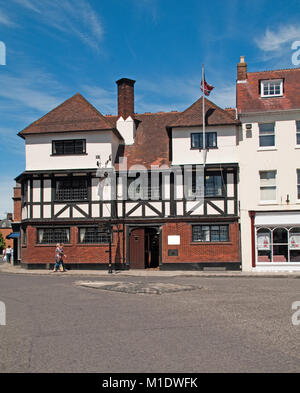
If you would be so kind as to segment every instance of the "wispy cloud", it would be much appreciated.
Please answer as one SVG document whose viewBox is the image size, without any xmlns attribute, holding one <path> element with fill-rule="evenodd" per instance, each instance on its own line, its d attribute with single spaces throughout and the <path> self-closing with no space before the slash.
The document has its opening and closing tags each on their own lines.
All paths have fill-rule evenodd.
<svg viewBox="0 0 300 393">
<path fill-rule="evenodd" d="M 8 112 L 10 107 L 15 110 L 15 104 L 21 104 L 23 107 L 23 112 L 25 108 L 30 108 L 42 112 L 46 112 L 61 103 L 62 99 L 62 92 L 64 87 L 60 85 L 46 73 L 32 70 L 19 76 L 0 75 L 0 83 L 1 87 L 0 92 L 0 98 L 5 99 L 4 103 Z M 10 102 L 6 100 L 11 100 Z"/>
<path fill-rule="evenodd" d="M 300 26 L 290 25 L 280 26 L 278 30 L 273 31 L 268 28 L 266 29 L 265 33 L 261 36 L 255 39 L 256 44 L 261 51 L 270 52 L 277 52 L 279 55 L 283 48 L 288 44 L 295 40 L 300 40 Z"/>
<path fill-rule="evenodd" d="M 95 11 L 87 0 L 62 0 L 64 1 L 58 0 L 12 0 L 16 3 L 30 11 L 32 17 L 45 24 L 65 34 L 72 34 L 78 38 L 87 45 L 98 51 L 103 35 L 103 30 L 99 15 Z"/>
<path fill-rule="evenodd" d="M 9 16 L 5 14 L 1 9 L 0 12 L 0 24 L 1 24 L 8 27 L 12 27 L 16 26 L 16 23 L 13 22 Z"/>
</svg>

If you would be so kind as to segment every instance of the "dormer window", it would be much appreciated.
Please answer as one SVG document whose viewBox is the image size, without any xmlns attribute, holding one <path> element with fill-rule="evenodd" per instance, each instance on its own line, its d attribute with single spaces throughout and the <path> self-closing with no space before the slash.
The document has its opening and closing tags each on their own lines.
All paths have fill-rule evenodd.
<svg viewBox="0 0 300 393">
<path fill-rule="evenodd" d="M 283 94 L 283 80 L 281 79 L 277 79 L 279 80 L 267 80 L 261 81 L 261 97 L 265 98 L 266 97 L 273 97 L 282 96 Z"/>
</svg>

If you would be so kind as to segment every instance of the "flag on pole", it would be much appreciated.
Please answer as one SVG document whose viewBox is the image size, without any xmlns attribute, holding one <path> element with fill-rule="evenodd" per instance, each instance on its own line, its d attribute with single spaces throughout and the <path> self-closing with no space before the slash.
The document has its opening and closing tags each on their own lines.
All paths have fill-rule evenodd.
<svg viewBox="0 0 300 393">
<path fill-rule="evenodd" d="M 205 81 L 205 77 L 203 75 L 203 78 L 201 82 L 201 91 L 207 96 L 209 96 L 211 92 L 214 88 L 214 86 L 210 85 Z"/>
</svg>

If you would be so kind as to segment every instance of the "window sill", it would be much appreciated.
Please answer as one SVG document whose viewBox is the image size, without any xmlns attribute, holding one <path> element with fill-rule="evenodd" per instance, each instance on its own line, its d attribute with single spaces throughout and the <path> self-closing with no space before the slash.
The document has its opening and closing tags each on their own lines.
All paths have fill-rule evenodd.
<svg viewBox="0 0 300 393">
<path fill-rule="evenodd" d="M 198 241 L 200 242 L 190 242 L 190 245 L 231 245 L 234 243 L 230 242 L 224 242 L 226 241 L 218 242 L 202 242 Z"/>
<path fill-rule="evenodd" d="M 73 153 L 69 154 L 50 154 L 51 157 L 57 157 L 72 156 L 85 156 L 89 154 L 87 153 Z"/>
<path fill-rule="evenodd" d="M 296 145 L 295 148 L 296 149 L 300 149 L 300 145 Z"/>
<path fill-rule="evenodd" d="M 275 151 L 279 150 L 275 147 L 271 147 L 271 146 L 269 147 L 260 147 L 256 150 L 259 152 L 260 151 Z"/>
<path fill-rule="evenodd" d="M 55 248 L 57 243 L 45 244 L 41 244 L 37 243 L 33 246 L 38 247 L 48 247 Z M 63 243 L 64 244 L 64 248 L 66 247 L 70 247 L 73 245 L 69 244 Z"/>
<path fill-rule="evenodd" d="M 278 94 L 280 95 L 272 95 L 262 96 L 261 94 L 260 98 L 262 99 L 271 98 L 281 98 L 279 97 L 283 98 L 285 96 L 282 94 Z"/>
<path fill-rule="evenodd" d="M 196 150 L 201 151 L 204 149 L 201 147 L 202 148 L 198 147 L 191 147 L 190 150 Z M 205 149 L 207 150 L 214 150 L 218 149 L 218 145 L 217 147 L 209 147 Z"/>
</svg>

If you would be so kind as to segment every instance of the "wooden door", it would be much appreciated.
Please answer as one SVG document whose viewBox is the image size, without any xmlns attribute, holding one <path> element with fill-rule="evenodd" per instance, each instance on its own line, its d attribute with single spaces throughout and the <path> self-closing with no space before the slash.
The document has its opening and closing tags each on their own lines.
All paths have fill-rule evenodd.
<svg viewBox="0 0 300 393">
<path fill-rule="evenodd" d="M 138 229 L 133 229 L 130 234 L 130 268 L 133 269 L 144 269 L 145 267 L 145 232 L 144 228 L 136 228 Z"/>
</svg>

